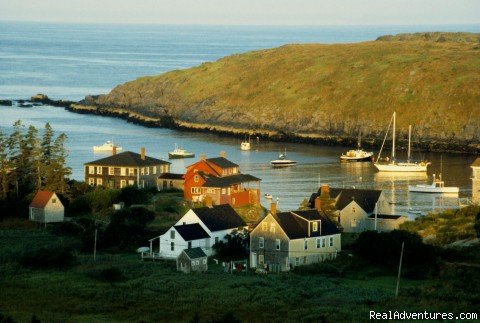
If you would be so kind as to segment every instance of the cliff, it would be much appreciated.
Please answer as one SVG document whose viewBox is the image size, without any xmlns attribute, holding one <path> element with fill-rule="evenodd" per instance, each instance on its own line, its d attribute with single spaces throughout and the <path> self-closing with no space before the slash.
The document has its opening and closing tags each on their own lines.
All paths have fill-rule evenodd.
<svg viewBox="0 0 480 323">
<path fill-rule="evenodd" d="M 377 145 L 381 141 L 393 111 L 397 111 L 397 128 L 400 132 L 400 140 L 405 139 L 409 123 L 415 126 L 413 137 L 424 149 L 444 150 L 480 151 L 480 34 L 450 33 L 421 33 L 415 34 L 378 37 L 377 41 L 348 44 L 320 44 L 288 45 L 277 48 L 229 56 L 214 62 L 183 70 L 176 70 L 157 76 L 143 77 L 116 87 L 109 94 L 87 99 L 86 103 L 111 110 L 119 109 L 151 118 L 159 118 L 186 128 L 209 129 L 215 127 L 225 132 L 249 132 L 273 136 L 336 142 L 354 141 L 361 127 L 366 143 Z"/>
</svg>

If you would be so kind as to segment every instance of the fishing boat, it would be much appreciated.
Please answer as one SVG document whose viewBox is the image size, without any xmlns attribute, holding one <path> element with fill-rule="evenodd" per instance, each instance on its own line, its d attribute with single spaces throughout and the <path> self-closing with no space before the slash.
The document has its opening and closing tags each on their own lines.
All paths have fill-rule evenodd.
<svg viewBox="0 0 480 323">
<path fill-rule="evenodd" d="M 408 185 L 408 190 L 411 192 L 423 193 L 452 194 L 458 194 L 459 192 L 459 187 L 445 187 L 445 183 L 444 182 L 441 178 L 441 173 L 438 178 L 437 178 L 435 174 L 433 174 L 433 180 L 432 184 L 421 184 L 413 186 L 414 185 Z"/>
<path fill-rule="evenodd" d="M 175 149 L 171 152 L 168 153 L 169 157 L 169 159 L 176 159 L 187 158 L 191 158 L 195 157 L 195 154 L 186 150 L 182 148 L 179 148 L 177 144 L 175 144 Z"/>
<path fill-rule="evenodd" d="M 97 146 L 93 146 L 93 151 L 96 152 L 109 152 L 113 151 L 113 147 L 116 147 L 116 151 L 118 151 L 122 150 L 122 147 L 116 146 L 114 145 L 113 141 L 106 141 L 103 145 Z"/>
<path fill-rule="evenodd" d="M 413 215 L 422 216 L 426 214 L 422 211 L 418 209 L 412 208 L 411 208 L 406 212 L 409 214 Z"/>
<path fill-rule="evenodd" d="M 411 149 L 411 125 L 409 126 L 408 143 L 408 154 L 407 161 L 401 162 L 396 161 L 395 154 L 395 134 L 396 112 L 394 112 L 381 147 L 378 158 L 374 165 L 378 171 L 383 172 L 426 172 L 428 166 L 432 163 L 423 161 L 421 162 L 415 162 L 411 161 L 410 157 Z M 392 143 L 392 147 L 391 158 L 387 157 L 383 161 L 381 158 L 381 154 L 392 122 L 393 120 Z"/>
<path fill-rule="evenodd" d="M 361 132 L 360 130 L 357 145 L 357 149 L 352 149 L 341 155 L 340 158 L 341 161 L 350 161 L 354 162 L 361 161 L 371 161 L 373 156 L 373 152 L 369 152 L 365 151 L 361 148 Z"/>
<path fill-rule="evenodd" d="M 271 166 L 275 168 L 286 167 L 292 166 L 297 164 L 297 162 L 292 160 L 286 159 L 287 154 L 285 148 L 285 153 L 279 155 L 278 159 L 270 161 L 271 165 Z"/>
<path fill-rule="evenodd" d="M 265 199 L 269 200 L 273 199 L 273 196 L 271 194 L 265 193 L 264 195 Z"/>
<path fill-rule="evenodd" d="M 250 139 L 250 135 L 247 142 L 247 140 L 246 140 L 241 143 L 240 149 L 244 151 L 247 151 L 251 149 Z"/>
</svg>

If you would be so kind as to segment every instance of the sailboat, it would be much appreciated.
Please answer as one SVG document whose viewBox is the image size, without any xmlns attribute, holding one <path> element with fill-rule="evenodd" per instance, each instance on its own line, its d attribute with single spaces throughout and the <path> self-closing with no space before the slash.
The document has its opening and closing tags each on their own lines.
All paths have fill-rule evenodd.
<svg viewBox="0 0 480 323">
<path fill-rule="evenodd" d="M 409 126 L 408 145 L 408 156 L 406 162 L 397 162 L 395 158 L 395 141 L 396 112 L 394 112 L 381 147 L 378 158 L 374 165 L 378 171 L 383 172 L 427 172 L 427 166 L 431 164 L 430 162 L 425 162 L 423 161 L 419 163 L 410 161 L 411 145 L 411 125 Z M 390 127 L 393 120 L 392 145 L 391 159 L 387 157 L 385 162 L 381 162 L 381 153 L 383 149 Z"/>
<path fill-rule="evenodd" d="M 242 150 L 247 151 L 251 149 L 250 140 L 250 135 L 247 142 L 246 138 L 245 141 L 242 142 L 240 148 Z"/>
<path fill-rule="evenodd" d="M 280 154 L 277 160 L 272 160 L 271 162 L 271 166 L 275 168 L 282 167 L 286 167 L 295 165 L 298 163 L 295 161 L 286 159 L 287 154 L 285 148 L 285 152 L 284 154 Z"/>
<path fill-rule="evenodd" d="M 364 151 L 361 147 L 361 132 L 360 130 L 357 145 L 357 149 L 352 149 L 341 155 L 340 158 L 341 161 L 371 161 L 371 160 L 373 156 L 373 152 L 368 152 Z"/>
</svg>

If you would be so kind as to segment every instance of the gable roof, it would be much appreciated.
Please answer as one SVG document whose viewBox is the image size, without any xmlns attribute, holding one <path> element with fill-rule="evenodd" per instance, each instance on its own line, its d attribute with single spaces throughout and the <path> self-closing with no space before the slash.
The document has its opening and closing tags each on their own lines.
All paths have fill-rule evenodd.
<svg viewBox="0 0 480 323">
<path fill-rule="evenodd" d="M 178 225 L 174 226 L 175 229 L 185 241 L 189 241 L 207 238 L 210 238 L 210 235 L 202 228 L 200 224 L 196 223 L 192 224 L 186 224 Z"/>
<path fill-rule="evenodd" d="M 199 247 L 194 247 L 196 248 L 184 249 L 183 251 L 187 256 L 188 258 L 192 260 L 193 259 L 207 257 L 207 256 L 203 250 Z"/>
<path fill-rule="evenodd" d="M 51 198 L 54 194 L 54 192 L 49 191 L 45 191 L 39 190 L 34 197 L 30 205 L 30 207 L 39 208 L 44 208 L 48 203 Z"/>
<path fill-rule="evenodd" d="M 193 211 L 211 232 L 237 228 L 246 226 L 245 222 L 229 204 L 225 204 L 221 205 L 216 205 L 210 208 L 208 207 L 204 207 L 193 209 Z"/>
<path fill-rule="evenodd" d="M 145 156 L 145 159 L 142 159 L 140 154 L 128 151 L 117 154 L 109 156 L 101 159 L 86 163 L 84 165 L 112 166 L 137 167 L 141 167 L 157 165 L 170 164 L 172 163 L 166 161 L 147 156 Z"/>
<path fill-rule="evenodd" d="M 214 164 L 221 168 L 227 168 L 238 167 L 239 165 L 234 163 L 223 157 L 216 157 L 214 158 L 209 158 L 205 160 L 208 162 Z"/>
<path fill-rule="evenodd" d="M 480 167 L 480 157 L 477 157 L 473 163 L 472 163 L 471 167 Z"/>
<path fill-rule="evenodd" d="M 337 199 L 335 206 L 337 210 L 343 210 L 347 206 L 354 200 L 365 212 L 370 213 L 374 211 L 375 205 L 378 201 L 383 190 L 366 189 L 346 188 L 330 188 L 329 191 L 330 197 Z M 309 200 L 309 206 L 313 208 L 314 207 L 315 199 L 321 194 L 318 192 L 312 194 Z"/>
<path fill-rule="evenodd" d="M 227 187 L 236 184 L 247 182 L 261 181 L 262 180 L 254 176 L 247 174 L 234 174 L 236 175 L 231 175 L 222 177 L 206 176 L 206 180 L 204 184 L 201 186 L 206 187 Z"/>
<path fill-rule="evenodd" d="M 287 212 L 283 212 L 272 215 L 287 235 L 289 239 L 298 239 L 319 236 L 324 236 L 328 235 L 339 234 L 340 232 L 335 223 L 324 214 L 315 209 L 309 210 L 300 210 Z M 312 220 L 321 220 L 321 232 L 311 233 L 308 237 L 308 225 L 309 223 L 304 216 L 310 216 Z M 303 214 L 302 218 L 301 218 L 294 214 Z"/>
</svg>

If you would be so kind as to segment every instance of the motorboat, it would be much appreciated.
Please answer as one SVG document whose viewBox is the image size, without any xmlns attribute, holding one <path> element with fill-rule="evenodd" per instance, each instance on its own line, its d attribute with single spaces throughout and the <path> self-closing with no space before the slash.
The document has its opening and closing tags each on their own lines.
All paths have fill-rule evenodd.
<svg viewBox="0 0 480 323">
<path fill-rule="evenodd" d="M 407 212 L 408 214 L 422 216 L 426 214 L 422 211 L 418 209 L 412 208 L 410 208 Z"/>
<path fill-rule="evenodd" d="M 270 162 L 272 167 L 276 168 L 293 166 L 297 164 L 297 162 L 292 160 L 286 159 L 286 151 L 285 149 L 285 153 L 279 155 L 278 159 L 274 160 L 273 160 Z"/>
<path fill-rule="evenodd" d="M 116 146 L 114 145 L 113 141 L 106 141 L 103 145 L 97 146 L 93 146 L 93 151 L 96 152 L 109 152 L 113 151 L 113 147 L 117 148 L 116 149 L 116 151 L 118 151 L 122 150 L 122 147 Z"/>
<path fill-rule="evenodd" d="M 350 161 L 354 162 L 359 161 L 371 161 L 373 157 L 373 152 L 369 152 L 365 151 L 361 148 L 361 132 L 359 132 L 359 136 L 357 144 L 357 149 L 352 149 L 341 155 L 340 158 L 341 161 Z"/>
<path fill-rule="evenodd" d="M 459 192 L 459 187 L 445 187 L 445 183 L 444 182 L 441 178 L 441 173 L 438 179 L 434 173 L 433 175 L 433 180 L 432 184 L 430 184 L 408 185 L 408 189 L 410 192 L 425 193 L 437 193 L 443 194 L 441 193 L 448 194 L 458 194 Z"/>
<path fill-rule="evenodd" d="M 169 159 L 176 159 L 187 158 L 191 158 L 195 157 L 195 154 L 184 149 L 177 146 L 179 145 L 175 144 L 175 146 L 174 150 L 168 153 L 169 157 Z"/>
<path fill-rule="evenodd" d="M 264 195 L 265 199 L 271 200 L 272 198 L 273 200 L 273 196 L 271 194 L 265 193 Z"/>
<path fill-rule="evenodd" d="M 241 142 L 240 149 L 244 151 L 247 151 L 251 149 L 250 139 L 250 135 L 247 142 L 246 138 L 245 141 Z"/>
<path fill-rule="evenodd" d="M 412 127 L 409 125 L 408 142 L 408 156 L 406 162 L 397 162 L 395 158 L 395 134 L 396 112 L 394 112 L 381 147 L 379 155 L 377 160 L 374 165 L 379 172 L 426 172 L 428 166 L 432 163 L 424 161 L 418 163 L 410 160 L 411 146 L 411 131 Z M 393 119 L 392 145 L 391 158 L 387 157 L 385 159 L 381 159 L 381 153 L 383 149 L 388 132 Z"/>
</svg>

